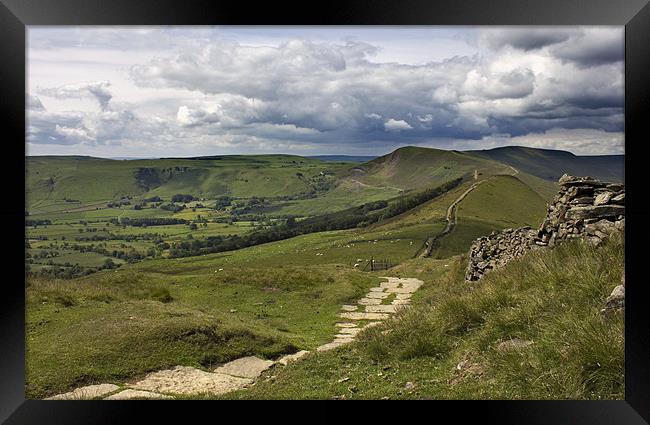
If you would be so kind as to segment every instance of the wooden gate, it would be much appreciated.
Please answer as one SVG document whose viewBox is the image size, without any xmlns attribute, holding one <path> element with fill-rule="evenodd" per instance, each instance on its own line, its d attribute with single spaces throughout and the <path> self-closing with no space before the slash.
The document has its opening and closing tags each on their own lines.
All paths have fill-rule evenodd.
<svg viewBox="0 0 650 425">
<path fill-rule="evenodd" d="M 362 271 L 373 271 L 386 270 L 396 265 L 396 264 L 392 263 L 390 259 L 385 259 L 377 260 L 371 257 L 370 261 L 365 264 Z"/>
</svg>

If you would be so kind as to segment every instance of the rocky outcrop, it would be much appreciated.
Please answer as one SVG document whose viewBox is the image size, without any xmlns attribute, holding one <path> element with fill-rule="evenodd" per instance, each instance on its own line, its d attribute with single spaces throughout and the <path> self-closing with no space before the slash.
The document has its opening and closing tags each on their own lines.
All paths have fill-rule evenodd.
<svg viewBox="0 0 650 425">
<path fill-rule="evenodd" d="M 560 189 L 549 208 L 547 215 L 539 230 L 538 238 L 541 243 L 552 247 L 556 243 L 562 240 L 578 237 L 584 237 L 592 243 L 597 245 L 614 232 L 624 230 L 625 222 L 625 194 L 624 185 L 616 183 L 607 183 L 587 177 L 573 177 L 566 174 L 559 179 Z"/>
<path fill-rule="evenodd" d="M 539 247 L 551 247 L 564 240 L 579 237 L 584 238 L 592 244 L 597 245 L 614 233 L 624 231 L 625 223 L 625 189 L 623 184 L 604 182 L 588 177 L 575 177 L 564 174 L 559 181 L 560 189 L 550 205 L 545 219 L 536 232 L 529 227 L 515 229 L 507 229 L 501 232 L 494 232 L 487 237 L 477 239 L 470 247 L 469 261 L 465 276 L 466 280 L 474 281 L 479 279 L 489 270 L 500 267 L 521 256 L 530 250 Z"/>
</svg>

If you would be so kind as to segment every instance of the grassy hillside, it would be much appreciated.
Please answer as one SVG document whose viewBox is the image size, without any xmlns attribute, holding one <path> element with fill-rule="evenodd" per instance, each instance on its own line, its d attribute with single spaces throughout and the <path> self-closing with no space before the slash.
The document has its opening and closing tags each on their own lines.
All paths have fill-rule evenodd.
<svg viewBox="0 0 650 425">
<path fill-rule="evenodd" d="M 538 250 L 490 274 L 478 283 L 468 283 L 461 280 L 466 260 L 461 257 L 445 260 L 431 260 L 425 265 L 419 260 L 413 260 L 389 273 L 397 276 L 418 275 L 426 281 L 414 301 L 415 305 L 392 319 L 361 333 L 357 342 L 332 351 L 312 355 L 299 362 L 267 372 L 267 378 L 248 390 L 229 394 L 222 398 L 261 399 L 326 399 L 337 398 L 360 399 L 624 399 L 624 318 L 622 314 L 604 321 L 598 313 L 613 287 L 619 283 L 624 267 L 624 248 L 622 240 L 614 240 L 596 249 L 577 241 L 553 250 Z M 524 348 L 514 349 L 499 348 L 500 344 L 513 338 L 533 343 Z"/>
<path fill-rule="evenodd" d="M 436 185 L 460 177 L 472 177 L 475 170 L 484 175 L 507 173 L 512 172 L 508 167 L 491 160 L 461 152 L 415 147 L 400 148 L 389 154 L 352 168 L 346 176 L 349 180 L 376 187 L 390 187 L 405 190 L 432 185 Z"/>
<path fill-rule="evenodd" d="M 371 275 L 319 266 L 267 268 L 223 266 L 224 272 L 218 272 L 215 264 L 193 265 L 168 260 L 157 264 L 140 263 L 140 267 L 95 274 L 92 278 L 64 281 L 57 280 L 31 279 L 27 293 L 27 396 L 38 398 L 88 383 L 119 380 L 141 375 L 149 371 L 181 364 L 203 367 L 251 354 L 273 357 L 302 348 L 310 348 L 333 337 L 335 316 L 341 304 L 361 296 L 376 279 Z"/>
<path fill-rule="evenodd" d="M 540 225 L 546 213 L 546 204 L 543 198 L 515 176 L 494 176 L 480 185 L 461 202 L 458 208 L 459 224 L 465 219 L 472 219 L 485 221 L 493 223 L 502 228 L 528 226 L 535 227 Z"/>
<path fill-rule="evenodd" d="M 488 234 L 494 230 L 527 226 L 537 228 L 541 223 L 546 213 L 546 201 L 535 191 L 521 181 L 518 176 L 494 176 L 486 180 L 467 196 L 459 205 L 457 211 L 457 224 L 451 232 L 436 242 L 435 248 L 431 251 L 434 258 L 444 258 L 466 252 L 471 244 L 475 239 Z"/>
<path fill-rule="evenodd" d="M 580 175 L 589 175 L 610 180 L 621 180 L 623 176 L 623 156 L 580 157 L 567 152 L 517 147 L 511 147 L 480 151 L 459 152 L 425 148 L 406 147 L 364 163 L 354 164 L 350 160 L 362 158 L 352 157 L 339 161 L 337 157 L 326 157 L 327 161 L 290 155 L 219 156 L 196 158 L 176 158 L 122 161 L 78 156 L 58 157 L 54 156 L 30 157 L 26 159 L 26 191 L 28 207 L 32 212 L 65 210 L 72 207 L 93 209 L 103 202 L 127 196 L 157 196 L 168 198 L 177 193 L 188 193 L 200 198 L 211 198 L 226 195 L 236 198 L 267 197 L 294 197 L 314 192 L 319 199 L 306 207 L 305 211 L 332 204 L 344 207 L 351 206 L 345 201 L 355 199 L 366 201 L 391 198 L 401 191 L 441 184 L 458 177 L 472 177 L 475 170 L 483 177 L 496 174 L 511 174 L 510 164 L 526 175 L 528 184 L 544 196 L 553 191 L 542 181 L 535 181 L 533 177 L 555 181 L 565 172 Z M 301 212 L 297 202 L 278 205 L 283 210 Z M 79 201 L 79 205 L 64 205 L 66 201 Z"/>
<path fill-rule="evenodd" d="M 388 173 L 384 162 L 375 160 L 361 166 L 372 170 L 372 185 L 352 177 L 359 166 L 346 162 L 333 162 L 287 155 L 220 156 L 193 158 L 170 158 L 121 161 L 86 157 L 32 157 L 27 159 L 26 209 L 31 221 L 41 221 L 43 225 L 27 227 L 28 251 L 26 261 L 31 272 L 66 277 L 92 272 L 109 260 L 136 260 L 169 255 L 169 246 L 190 238 L 204 239 L 216 236 L 240 235 L 282 223 L 291 216 L 301 219 L 348 209 L 365 203 L 393 199 L 447 182 L 450 176 L 468 177 L 481 167 L 480 176 L 486 177 L 498 171 L 513 172 L 510 168 L 483 159 L 475 160 L 460 153 L 416 148 L 405 148 L 395 152 L 391 161 L 393 172 Z M 111 221 L 128 219 L 186 220 L 183 224 L 139 228 L 111 226 Z M 426 222 L 421 237 L 425 239 L 442 223 L 437 218 Z M 171 202 L 176 194 L 192 195 L 198 200 Z"/>
<path fill-rule="evenodd" d="M 547 180 L 557 181 L 565 173 L 581 176 L 590 176 L 609 181 L 620 182 L 624 181 L 624 155 L 590 156 L 577 156 L 569 152 L 556 150 L 540 149 L 514 146 L 486 150 L 470 151 L 466 153 L 497 161 L 513 166 L 522 171 Z"/>
<path fill-rule="evenodd" d="M 201 197 L 215 197 L 221 195 L 249 198 L 255 196 L 262 197 L 289 196 L 307 192 L 323 179 L 321 173 L 332 173 L 350 165 L 346 163 L 332 162 L 325 163 L 319 160 L 287 155 L 216 156 L 209 159 L 163 159 L 122 161 L 85 157 L 28 157 L 26 165 L 27 179 L 26 192 L 29 206 L 33 207 L 43 200 L 61 200 L 65 198 L 89 202 L 115 199 L 128 195 L 135 196 L 143 194 L 168 198 L 177 193 L 186 193 Z"/>
<path fill-rule="evenodd" d="M 553 181 L 545 180 L 536 176 L 527 173 L 520 170 L 516 175 L 518 179 L 533 190 L 543 199 L 550 203 L 559 190 L 559 186 L 557 181 Z"/>
</svg>

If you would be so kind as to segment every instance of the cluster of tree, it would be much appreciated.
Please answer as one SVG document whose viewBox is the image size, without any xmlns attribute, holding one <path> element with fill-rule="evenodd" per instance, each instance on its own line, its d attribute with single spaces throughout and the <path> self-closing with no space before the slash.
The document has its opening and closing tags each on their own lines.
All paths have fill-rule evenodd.
<svg viewBox="0 0 650 425">
<path fill-rule="evenodd" d="M 82 252 L 92 252 L 107 256 L 121 259 L 130 263 L 136 262 L 147 257 L 152 257 L 156 255 L 156 251 L 152 247 L 146 254 L 136 251 L 133 247 L 129 250 L 109 250 L 101 246 L 89 245 L 75 245 L 70 248 Z"/>
<path fill-rule="evenodd" d="M 212 222 L 215 223 L 221 223 L 232 224 L 237 221 L 237 217 L 235 216 L 233 217 L 216 217 L 212 219 Z"/>
<path fill-rule="evenodd" d="M 65 266 L 57 266 L 42 268 L 37 272 L 32 271 L 30 265 L 26 263 L 25 268 L 26 276 L 35 276 L 65 279 L 69 279 L 90 274 L 95 272 L 95 270 L 88 268 L 83 268 L 75 264 L 69 267 Z"/>
<path fill-rule="evenodd" d="M 164 203 L 159 206 L 161 209 L 170 211 L 174 212 L 178 212 L 184 209 L 185 209 L 185 205 L 177 205 L 173 203 Z"/>
<path fill-rule="evenodd" d="M 284 224 L 257 231 L 241 236 L 237 235 L 224 237 L 220 236 L 215 236 L 199 240 L 188 240 L 176 243 L 170 248 L 170 257 L 179 257 L 199 255 L 210 253 L 228 251 L 289 238 L 304 234 L 325 231 L 347 229 L 371 224 L 400 214 L 440 195 L 459 185 L 463 180 L 459 178 L 440 186 L 400 197 L 391 202 L 381 201 L 367 203 L 360 206 L 333 213 L 311 217 L 299 222 L 292 218 L 287 219 Z"/>
<path fill-rule="evenodd" d="M 227 196 L 221 196 L 216 198 L 215 206 L 214 208 L 218 210 L 222 210 L 229 206 L 231 206 L 232 202 L 232 198 L 231 198 Z"/>
<path fill-rule="evenodd" d="M 326 191 L 330 189 L 333 182 L 333 179 L 330 177 L 331 173 L 325 172 L 321 172 L 320 174 L 313 176 L 309 179 L 309 184 L 312 188 L 312 192 L 322 192 Z"/>
<path fill-rule="evenodd" d="M 136 235 L 131 234 L 123 235 L 117 235 L 112 233 L 108 233 L 107 235 L 79 236 L 75 237 L 75 241 L 82 242 L 94 242 L 101 241 L 118 240 L 122 240 L 127 242 L 138 241 L 155 240 L 162 239 L 160 235 L 156 233 L 144 233 Z M 64 240 L 65 236 L 60 238 Z"/>
<path fill-rule="evenodd" d="M 97 228 L 93 227 L 86 227 L 85 229 L 79 228 L 78 231 L 79 233 L 83 233 L 84 231 L 88 233 L 95 233 L 99 230 Z M 103 231 L 107 230 L 104 227 Z"/>
<path fill-rule="evenodd" d="M 113 250 L 109 253 L 104 255 L 109 255 L 115 258 L 121 259 L 129 263 L 133 263 L 141 260 L 147 257 L 146 255 L 137 251 L 133 249 L 128 251 Z M 155 250 L 154 253 L 155 255 Z"/>
<path fill-rule="evenodd" d="M 111 201 L 107 203 L 107 207 L 110 208 L 118 208 L 122 206 L 131 205 L 130 198 L 124 198 L 117 201 Z"/>
<path fill-rule="evenodd" d="M 118 224 L 124 226 L 143 227 L 156 226 L 169 225 L 182 224 L 186 224 L 188 220 L 176 218 L 160 217 L 153 217 L 133 218 L 123 217 L 121 218 L 113 218 L 109 221 L 114 224 Z"/>
<path fill-rule="evenodd" d="M 161 235 L 157 233 L 144 233 L 140 234 L 135 234 L 117 235 L 113 235 L 112 240 L 122 240 L 127 242 L 140 241 L 148 241 L 150 240 L 156 243 L 162 239 Z"/>
<path fill-rule="evenodd" d="M 25 222 L 25 226 L 34 226 L 45 225 L 49 225 L 51 224 L 51 220 L 47 219 L 26 219 Z"/>
<path fill-rule="evenodd" d="M 117 268 L 121 265 L 115 263 L 108 257 L 105 262 L 101 266 L 93 267 L 82 267 L 77 264 L 66 263 L 61 265 L 52 265 L 52 267 L 43 267 L 37 272 L 32 271 L 29 264 L 24 265 L 27 276 L 40 276 L 45 277 L 69 279 L 94 273 L 100 270 Z"/>
<path fill-rule="evenodd" d="M 176 194 L 172 196 L 171 201 L 171 202 L 178 203 L 183 203 L 190 202 L 195 200 L 195 196 L 188 194 Z"/>
<path fill-rule="evenodd" d="M 231 215 L 231 221 L 234 222 L 248 221 L 251 222 L 268 222 L 271 220 L 264 214 L 258 214 L 254 213 L 246 214 L 239 214 L 235 213 Z"/>
<path fill-rule="evenodd" d="M 435 198 L 440 195 L 458 186 L 462 182 L 462 178 L 457 178 L 438 187 L 434 188 L 430 188 L 423 191 L 403 196 L 399 198 L 387 208 L 386 217 L 392 217 L 403 213 L 418 206 L 423 203 Z"/>
<path fill-rule="evenodd" d="M 248 200 L 244 202 L 238 202 L 235 208 L 232 209 L 231 213 L 237 215 L 260 213 L 264 212 L 271 204 L 267 199 L 263 198 L 252 197 Z"/>
<path fill-rule="evenodd" d="M 107 256 L 121 259 L 131 263 L 138 261 L 147 257 L 154 257 L 158 254 L 154 247 L 150 247 L 144 254 L 137 251 L 133 248 L 129 250 L 109 250 L 100 244 L 96 245 L 92 244 L 88 245 L 83 245 L 75 244 L 70 246 L 66 245 L 65 247 L 83 253 L 88 252 L 92 252 Z M 161 238 L 153 241 L 160 252 L 161 251 L 169 248 L 169 244 L 165 243 Z M 123 245 L 123 247 L 127 247 L 127 245 Z"/>
<path fill-rule="evenodd" d="M 32 255 L 28 252 L 26 252 L 25 257 L 26 258 L 42 259 L 59 257 L 58 256 L 61 254 L 57 251 L 53 250 L 45 250 L 41 249 L 39 252 L 35 253 Z"/>
</svg>

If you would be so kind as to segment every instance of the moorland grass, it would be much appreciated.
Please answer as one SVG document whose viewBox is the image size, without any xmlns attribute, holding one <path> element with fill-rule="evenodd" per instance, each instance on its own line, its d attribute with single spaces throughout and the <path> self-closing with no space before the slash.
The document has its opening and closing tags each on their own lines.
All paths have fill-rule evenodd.
<svg viewBox="0 0 650 425">
<path fill-rule="evenodd" d="M 461 257 L 435 261 L 433 268 L 445 267 L 446 271 L 435 282 L 427 281 L 413 307 L 398 314 L 396 318 L 362 332 L 357 342 L 330 352 L 314 354 L 297 363 L 269 373 L 270 378 L 248 390 L 229 394 L 223 398 L 383 398 L 486 399 L 622 399 L 624 395 L 624 367 L 623 314 L 606 319 L 601 317 L 600 310 L 613 287 L 618 284 L 624 269 L 623 241 L 615 238 L 597 249 L 577 240 L 552 250 L 537 250 L 474 283 L 464 282 L 462 278 L 466 260 Z M 515 338 L 532 341 L 532 346 L 510 351 L 498 350 L 499 343 Z M 421 271 L 422 277 L 432 272 L 423 269 L 421 260 L 413 260 L 395 272 L 400 274 Z"/>
<path fill-rule="evenodd" d="M 361 297 L 378 280 L 370 274 L 320 266 L 302 267 L 231 267 L 221 272 L 212 265 L 182 265 L 166 259 L 166 267 L 153 268 L 137 267 L 100 272 L 84 278 L 65 280 L 32 278 L 27 281 L 27 398 L 40 398 L 91 383 L 118 382 L 137 377 L 147 372 L 179 365 L 208 368 L 215 364 L 248 355 L 272 358 L 304 348 L 311 349 L 333 338 L 337 313 L 341 305 Z"/>
</svg>

